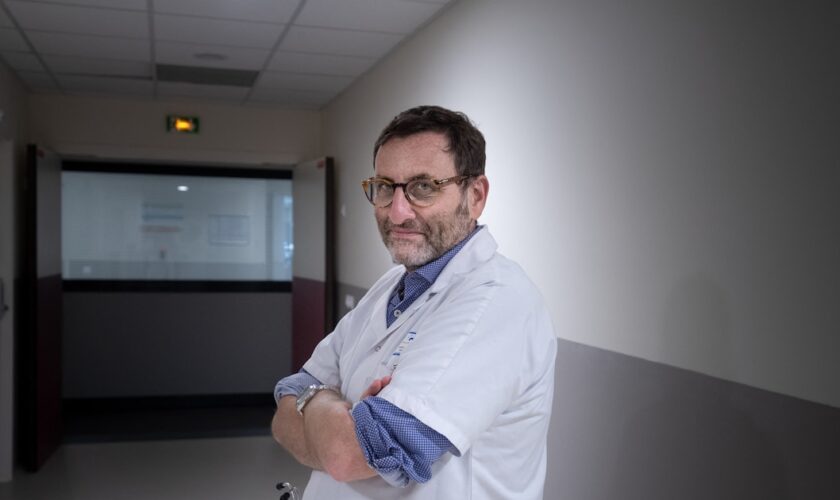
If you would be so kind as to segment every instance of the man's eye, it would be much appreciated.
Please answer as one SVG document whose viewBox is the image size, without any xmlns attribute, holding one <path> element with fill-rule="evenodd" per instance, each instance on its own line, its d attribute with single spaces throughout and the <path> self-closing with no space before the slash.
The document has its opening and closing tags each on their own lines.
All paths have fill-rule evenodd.
<svg viewBox="0 0 840 500">
<path fill-rule="evenodd" d="M 413 195 L 418 196 L 427 196 L 433 193 L 435 190 L 434 186 L 431 181 L 420 180 L 412 183 L 411 187 L 411 191 Z"/>
<path fill-rule="evenodd" d="M 389 184 L 385 183 L 377 183 L 376 185 L 376 189 L 377 193 L 381 195 L 385 195 L 389 194 L 393 192 L 393 186 Z"/>
</svg>

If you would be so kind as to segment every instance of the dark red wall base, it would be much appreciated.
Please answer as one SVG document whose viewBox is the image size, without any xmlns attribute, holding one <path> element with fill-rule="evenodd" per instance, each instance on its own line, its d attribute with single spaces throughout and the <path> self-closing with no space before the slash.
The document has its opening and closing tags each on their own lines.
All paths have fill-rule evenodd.
<svg viewBox="0 0 840 500">
<path fill-rule="evenodd" d="M 292 369 L 297 372 L 309 358 L 317 344 L 327 334 L 325 325 L 326 311 L 326 282 L 297 277 L 293 277 L 292 290 Z"/>
</svg>

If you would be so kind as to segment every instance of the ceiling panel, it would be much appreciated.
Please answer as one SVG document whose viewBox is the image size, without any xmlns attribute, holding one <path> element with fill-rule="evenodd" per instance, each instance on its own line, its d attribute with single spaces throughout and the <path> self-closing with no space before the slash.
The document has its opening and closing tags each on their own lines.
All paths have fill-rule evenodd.
<svg viewBox="0 0 840 500">
<path fill-rule="evenodd" d="M 255 88 L 251 94 L 250 101 L 256 103 L 270 103 L 288 106 L 297 106 L 315 109 L 319 108 L 327 104 L 335 95 L 327 93 L 300 91 L 295 91 L 267 88 Z"/>
<path fill-rule="evenodd" d="M 284 26 L 279 24 L 259 23 L 165 15 L 156 15 L 154 28 L 157 39 L 163 41 L 173 41 L 269 49 L 278 41 Z"/>
<path fill-rule="evenodd" d="M 440 7 L 439 5 L 399 0 L 307 0 L 295 23 L 302 25 L 405 34 L 413 32 L 417 27 L 429 19 Z"/>
<path fill-rule="evenodd" d="M 63 89 L 70 91 L 82 92 L 89 93 L 106 92 L 115 94 L 138 95 L 153 96 L 153 83 L 149 80 L 142 80 L 127 78 L 112 78 L 85 76 L 57 75 L 56 78 Z"/>
<path fill-rule="evenodd" d="M 36 32 L 31 32 L 28 37 L 39 53 L 47 55 L 65 55 L 95 58 L 117 59 L 137 61 L 150 61 L 150 42 L 145 40 L 128 39 L 56 33 Z"/>
<path fill-rule="evenodd" d="M 27 83 L 30 89 L 75 93 L 147 96 L 153 98 L 225 100 L 251 106 L 266 105 L 319 110 L 390 51 L 406 36 L 429 21 L 448 0 L 0 0 L 0 58 Z"/>
<path fill-rule="evenodd" d="M 287 23 L 290 19 L 300 0 L 238 0 L 234 1 L 228 0 L 153 0 L 155 13 L 166 13 L 239 20 L 279 23 Z"/>
<path fill-rule="evenodd" d="M 351 83 L 353 79 L 352 77 L 342 76 L 311 75 L 292 73 L 268 72 L 264 72 L 254 88 L 272 88 L 330 93 L 334 95 Z"/>
<path fill-rule="evenodd" d="M 262 68 L 270 54 L 270 50 L 215 46 L 209 47 L 204 45 L 170 42 L 158 42 L 156 46 L 156 57 L 158 63 L 193 66 L 220 68 L 258 70 Z M 223 57 L 223 60 L 197 58 L 196 54 L 211 54 Z"/>
<path fill-rule="evenodd" d="M 14 0 L 7 0 L 6 4 L 14 17 L 23 29 L 44 31 L 139 38 L 149 38 L 148 19 L 147 14 L 140 12 L 104 9 L 86 7 L 61 5 Z"/>
<path fill-rule="evenodd" d="M 43 72 L 45 69 L 37 57 L 33 53 L 11 52 L 2 52 L 0 56 L 9 66 L 17 71 L 38 71 Z"/>
<path fill-rule="evenodd" d="M 30 49 L 27 43 L 17 30 L 13 29 L 0 29 L 0 49 L 7 51 L 21 51 L 28 52 Z"/>
<path fill-rule="evenodd" d="M 279 71 L 331 75 L 358 76 L 372 66 L 376 60 L 372 58 L 327 55 L 277 51 L 269 63 L 268 69 Z"/>
<path fill-rule="evenodd" d="M 247 96 L 250 88 L 242 87 L 215 85 L 205 85 L 175 82 L 158 82 L 157 87 L 158 95 L 164 97 L 175 97 L 195 99 L 215 99 L 241 101 Z"/>
<path fill-rule="evenodd" d="M 13 22 L 12 21 L 5 12 L 5 11 L 2 7 L 2 5 L 0 5 L 0 27 L 15 27 Z"/>
<path fill-rule="evenodd" d="M 280 50 L 338 55 L 358 56 L 376 58 L 382 57 L 386 53 L 402 39 L 400 35 L 366 32 L 292 26 L 279 48 Z"/>
<path fill-rule="evenodd" d="M 147 0 L 49 0 L 50 3 L 57 3 L 75 5 L 82 5 L 106 8 L 136 10 L 146 11 L 148 3 Z"/>
<path fill-rule="evenodd" d="M 57 85 L 53 79 L 49 74 L 42 72 L 20 71 L 16 73 L 20 78 L 30 89 L 37 90 L 49 90 L 56 89 Z"/>
<path fill-rule="evenodd" d="M 97 75 L 124 76 L 151 77 L 151 64 L 147 62 L 106 59 L 96 59 L 67 56 L 45 55 L 44 62 L 52 72 L 58 74 Z"/>
</svg>

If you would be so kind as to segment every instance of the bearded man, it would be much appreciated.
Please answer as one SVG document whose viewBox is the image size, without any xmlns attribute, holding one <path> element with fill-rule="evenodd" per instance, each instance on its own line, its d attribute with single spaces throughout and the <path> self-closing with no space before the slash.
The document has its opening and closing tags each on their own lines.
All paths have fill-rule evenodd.
<svg viewBox="0 0 840 500">
<path fill-rule="evenodd" d="M 280 380 L 274 390 L 278 408 L 272 423 L 273 436 L 301 463 L 314 469 L 304 499 L 441 499 L 542 498 L 546 469 L 546 439 L 552 405 L 556 340 L 549 316 L 540 294 L 518 265 L 499 254 L 487 227 L 477 223 L 487 201 L 490 183 L 485 175 L 485 139 L 466 115 L 435 106 L 420 106 L 400 113 L 382 132 L 374 147 L 374 176 L 361 182 L 366 196 L 372 205 L 382 239 L 397 266 L 386 273 L 318 346 L 300 372 Z"/>
</svg>

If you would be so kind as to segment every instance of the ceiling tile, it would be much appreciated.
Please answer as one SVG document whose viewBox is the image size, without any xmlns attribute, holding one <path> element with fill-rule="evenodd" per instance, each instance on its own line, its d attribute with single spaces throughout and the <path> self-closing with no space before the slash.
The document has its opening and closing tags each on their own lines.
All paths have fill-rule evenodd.
<svg viewBox="0 0 840 500">
<path fill-rule="evenodd" d="M 11 19 L 8 16 L 5 11 L 5 10 L 0 7 L 0 27 L 7 27 L 14 28 L 15 26 Z"/>
<path fill-rule="evenodd" d="M 42 72 L 46 70 L 35 55 L 31 53 L 13 52 L 2 52 L 0 56 L 10 67 L 17 71 L 31 71 Z"/>
<path fill-rule="evenodd" d="M 278 51 L 274 54 L 267 68 L 278 71 L 331 75 L 358 76 L 372 66 L 376 59 L 368 58 L 344 56 L 337 56 Z"/>
<path fill-rule="evenodd" d="M 15 29 L 0 29 L 0 48 L 5 51 L 21 51 L 26 52 L 30 51 L 30 48 L 19 32 Z"/>
<path fill-rule="evenodd" d="M 430 18 L 442 6 L 434 4 L 396 0 L 308 0 L 294 23 L 300 25 L 394 33 L 407 34 L 412 32 Z"/>
<path fill-rule="evenodd" d="M 151 96 L 153 93 L 153 82 L 149 80 L 143 80 L 128 78 L 115 78 L 84 76 L 57 75 L 56 78 L 63 89 L 70 91 L 111 94 L 146 95 Z"/>
<path fill-rule="evenodd" d="M 155 15 L 154 27 L 157 40 L 184 42 L 271 49 L 277 41 L 283 29 L 283 25 L 275 24 L 200 18 L 183 16 Z"/>
<path fill-rule="evenodd" d="M 250 89 L 243 87 L 226 86 L 216 85 L 205 85 L 175 82 L 157 82 L 158 95 L 165 97 L 180 97 L 194 99 L 216 99 L 242 101 L 247 95 Z"/>
<path fill-rule="evenodd" d="M 138 38 L 148 38 L 149 34 L 147 13 L 75 6 L 70 6 L 14 0 L 7 0 L 6 4 L 14 17 L 24 30 L 54 31 L 58 32 Z"/>
<path fill-rule="evenodd" d="M 305 91 L 321 92 L 335 94 L 342 90 L 352 82 L 353 78 L 344 76 L 309 75 L 303 74 L 272 72 L 264 72 L 256 84 L 255 88 L 272 88 Z"/>
<path fill-rule="evenodd" d="M 128 76 L 151 77 L 151 64 L 147 62 L 107 59 L 97 59 L 66 56 L 46 55 L 42 58 L 52 72 L 58 74 Z"/>
<path fill-rule="evenodd" d="M 252 92 L 248 102 L 255 103 L 270 103 L 288 106 L 299 106 L 308 109 L 317 109 L 327 104 L 334 96 L 334 94 L 328 93 L 297 91 L 264 88 L 260 89 L 255 88 Z"/>
<path fill-rule="evenodd" d="M 147 0 L 48 0 L 52 3 L 57 3 L 75 5 L 82 5 L 105 8 L 147 11 Z"/>
<path fill-rule="evenodd" d="M 287 23 L 290 19 L 300 0 L 239 0 L 235 1 L 225 0 L 154 0 L 154 13 L 165 13 L 250 21 L 281 23 Z"/>
<path fill-rule="evenodd" d="M 64 55 L 137 61 L 150 61 L 150 46 L 149 41 L 141 40 L 67 34 L 57 33 L 31 32 L 28 37 L 39 53 L 51 55 Z"/>
<path fill-rule="evenodd" d="M 55 82 L 49 74 L 42 72 L 19 71 L 15 74 L 31 89 L 38 90 L 56 89 L 57 87 Z"/>
<path fill-rule="evenodd" d="M 345 55 L 378 58 L 384 55 L 402 39 L 402 35 L 366 32 L 292 26 L 279 48 L 285 51 L 306 52 L 337 55 Z"/>
<path fill-rule="evenodd" d="M 156 59 L 157 63 L 220 68 L 260 70 L 270 54 L 270 50 L 215 46 L 209 47 L 204 45 L 170 42 L 157 42 L 156 47 Z M 209 54 L 216 54 L 226 58 L 222 60 L 211 60 L 196 58 L 195 54 Z"/>
</svg>

